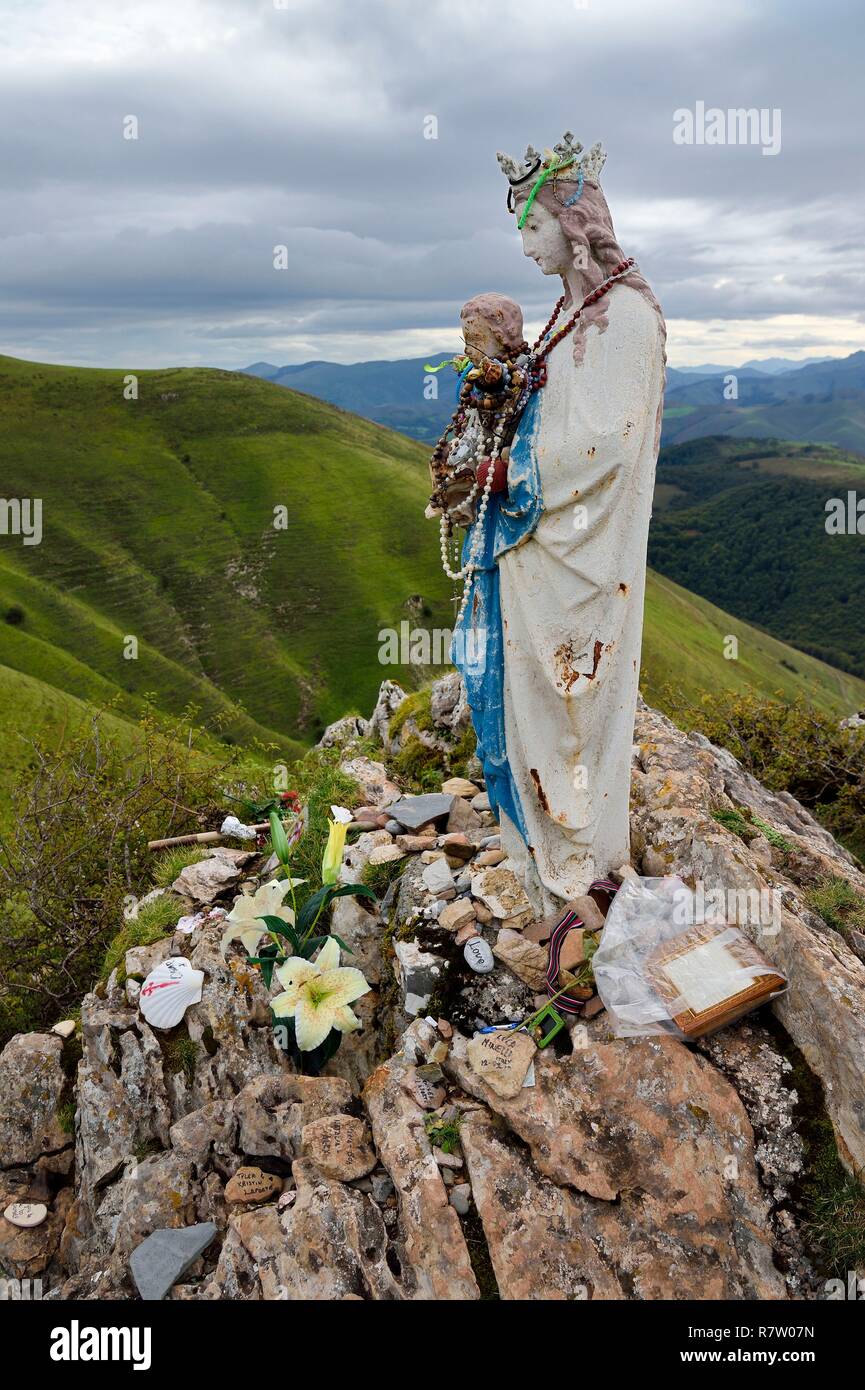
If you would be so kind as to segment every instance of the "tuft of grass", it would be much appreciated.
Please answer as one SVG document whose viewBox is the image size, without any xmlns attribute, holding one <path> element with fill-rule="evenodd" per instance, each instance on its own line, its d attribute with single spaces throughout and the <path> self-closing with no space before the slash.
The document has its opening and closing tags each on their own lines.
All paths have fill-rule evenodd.
<svg viewBox="0 0 865 1390">
<path fill-rule="evenodd" d="M 57 1115 L 58 1122 L 61 1129 L 64 1134 L 70 1135 L 74 1134 L 75 1126 L 76 1107 L 73 1099 L 65 1102 L 58 1108 Z"/>
<path fill-rule="evenodd" d="M 153 884 L 158 887 L 168 888 L 185 868 L 202 860 L 205 856 L 205 851 L 191 846 L 178 846 L 163 851 L 155 862 L 152 874 Z"/>
<path fill-rule="evenodd" d="M 413 719 L 418 729 L 429 730 L 433 728 L 431 709 L 431 686 L 427 686 L 409 694 L 390 719 L 388 729 L 391 738 L 395 739 L 401 731 L 409 718 Z"/>
<path fill-rule="evenodd" d="M 865 899 L 845 879 L 835 876 L 829 876 L 820 880 L 805 895 L 808 906 L 814 911 L 832 928 L 848 939 L 851 931 L 855 929 L 865 934 Z"/>
<path fill-rule="evenodd" d="M 712 813 L 713 819 L 741 838 L 745 843 L 749 843 L 759 835 L 763 835 L 769 843 L 785 853 L 792 853 L 792 845 L 783 835 L 751 812 L 748 807 L 729 809 L 722 809 Z"/>
<path fill-rule="evenodd" d="M 374 865 L 368 862 L 361 873 L 361 882 L 372 889 L 380 899 L 384 897 L 391 883 L 401 876 L 407 865 L 407 857 Z"/>
<path fill-rule="evenodd" d="M 476 755 L 477 741 L 474 729 L 470 724 L 463 732 L 460 738 L 454 746 L 449 755 L 450 775 L 469 777 L 469 765 Z"/>
<path fill-rule="evenodd" d="M 169 1074 L 184 1074 L 188 1083 L 192 1085 L 197 1057 L 197 1046 L 187 1033 L 182 1032 L 177 1037 L 171 1038 L 163 1042 L 163 1056 L 165 1066 Z"/>
<path fill-rule="evenodd" d="M 446 761 L 444 756 L 439 750 L 428 748 L 417 736 L 411 735 L 392 762 L 393 769 L 399 779 L 408 784 L 414 792 L 428 792 L 438 790 L 446 774 Z"/>
<path fill-rule="evenodd" d="M 453 1120 L 444 1120 L 439 1116 L 433 1114 L 427 1116 L 424 1121 L 424 1128 L 430 1144 L 438 1148 L 445 1154 L 453 1154 L 459 1147 L 462 1116 L 458 1114 Z"/>
<path fill-rule="evenodd" d="M 113 938 L 106 951 L 99 977 L 100 982 L 105 983 L 114 969 L 118 969 L 118 983 L 125 982 L 125 953 L 134 947 L 151 945 L 171 932 L 179 919 L 180 909 L 176 898 L 166 894 L 143 906 L 135 919 L 126 923 L 120 932 Z"/>
<path fill-rule="evenodd" d="M 865 1189 L 858 1178 L 847 1171 L 839 1158 L 831 1125 L 827 1120 L 822 1128 L 819 1142 L 812 1153 L 808 1179 L 803 1187 L 804 1230 L 817 1252 L 822 1269 L 832 1277 L 846 1277 L 847 1271 L 865 1267 Z"/>
</svg>

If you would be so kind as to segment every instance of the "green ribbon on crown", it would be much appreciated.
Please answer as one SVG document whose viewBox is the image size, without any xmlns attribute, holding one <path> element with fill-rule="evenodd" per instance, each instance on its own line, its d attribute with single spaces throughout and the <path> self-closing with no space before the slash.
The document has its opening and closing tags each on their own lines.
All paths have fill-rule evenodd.
<svg viewBox="0 0 865 1390">
<path fill-rule="evenodd" d="M 565 168 L 571 166 L 576 161 L 573 155 L 566 158 L 555 157 L 548 165 L 544 166 L 541 173 L 533 185 L 526 203 L 517 223 L 518 229 L 522 229 L 534 201 L 541 188 L 550 176 Z"/>
</svg>

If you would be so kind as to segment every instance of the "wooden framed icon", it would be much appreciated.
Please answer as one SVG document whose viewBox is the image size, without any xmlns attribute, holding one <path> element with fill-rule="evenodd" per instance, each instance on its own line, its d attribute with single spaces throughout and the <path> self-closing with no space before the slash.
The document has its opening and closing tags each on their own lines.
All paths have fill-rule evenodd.
<svg viewBox="0 0 865 1390">
<path fill-rule="evenodd" d="M 700 923 L 657 948 L 647 962 L 646 973 L 652 986 L 668 1008 L 672 1019 L 686 1037 L 695 1038 L 723 1027 L 782 992 L 788 982 L 738 928 L 722 924 Z"/>
</svg>

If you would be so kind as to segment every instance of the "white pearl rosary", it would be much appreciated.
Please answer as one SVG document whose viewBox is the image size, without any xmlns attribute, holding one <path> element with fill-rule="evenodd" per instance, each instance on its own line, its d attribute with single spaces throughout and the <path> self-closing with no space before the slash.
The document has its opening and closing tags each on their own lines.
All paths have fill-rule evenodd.
<svg viewBox="0 0 865 1390">
<path fill-rule="evenodd" d="M 468 559 L 463 566 L 455 570 L 449 566 L 448 543 L 452 535 L 452 521 L 448 512 L 443 509 L 440 522 L 440 548 L 443 570 L 447 577 L 455 581 L 464 580 L 464 587 L 460 605 L 454 624 L 455 628 L 459 626 L 468 602 L 474 574 L 477 569 L 485 534 L 484 523 L 494 480 L 495 466 L 501 451 L 501 439 L 504 426 L 504 421 L 494 428 L 493 443 L 489 461 L 489 468 L 481 495 L 477 516 L 474 523 Z M 476 481 L 463 506 L 471 504 L 477 495 L 479 485 Z M 480 462 L 476 455 L 475 462 Z"/>
</svg>

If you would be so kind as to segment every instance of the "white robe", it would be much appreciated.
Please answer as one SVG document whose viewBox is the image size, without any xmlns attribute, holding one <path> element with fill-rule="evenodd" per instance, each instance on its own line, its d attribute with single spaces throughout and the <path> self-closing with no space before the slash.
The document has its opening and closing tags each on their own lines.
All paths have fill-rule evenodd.
<svg viewBox="0 0 865 1390">
<path fill-rule="evenodd" d="M 515 827 L 503 818 L 503 847 L 523 868 L 530 892 L 539 879 L 549 894 L 568 899 L 585 892 L 591 882 L 628 860 L 630 767 L 640 662 L 647 543 L 657 451 L 657 424 L 664 383 L 663 329 L 658 315 L 640 293 L 624 285 L 610 291 L 607 328 L 588 327 L 583 362 L 575 364 L 572 340 L 565 339 L 550 352 L 534 442 L 541 480 L 543 513 L 533 534 L 499 558 L 501 611 L 504 644 L 505 732 L 508 758 L 529 833 L 529 855 Z"/>
</svg>

